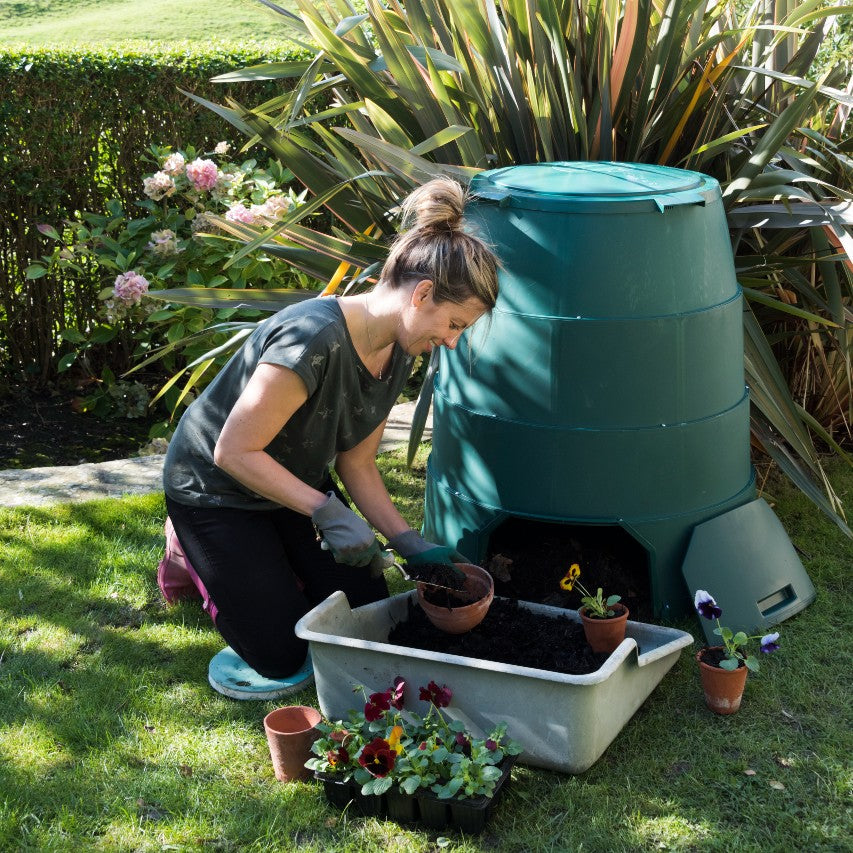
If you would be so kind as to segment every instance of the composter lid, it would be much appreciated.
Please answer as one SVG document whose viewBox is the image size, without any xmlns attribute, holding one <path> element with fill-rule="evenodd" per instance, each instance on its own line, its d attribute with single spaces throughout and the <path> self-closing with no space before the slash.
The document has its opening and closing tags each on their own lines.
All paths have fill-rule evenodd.
<svg viewBox="0 0 853 853">
<path fill-rule="evenodd" d="M 614 206 L 623 207 L 627 205 L 638 210 L 663 209 L 684 204 L 703 204 L 720 195 L 717 180 L 697 172 L 649 164 L 590 161 L 586 162 L 558 162 L 520 165 L 479 173 L 472 179 L 471 190 L 478 198 L 497 202 L 502 206 L 544 210 L 614 211 Z"/>
<path fill-rule="evenodd" d="M 733 631 L 743 631 L 748 634 L 762 632 L 801 611 L 816 598 L 815 589 L 779 519 L 763 498 L 758 498 L 697 525 L 693 530 L 682 568 L 691 599 L 699 588 L 710 593 L 724 612 L 722 622 Z M 715 623 L 702 619 L 702 626 L 709 644 L 719 644 L 719 638 L 713 634 Z"/>
</svg>

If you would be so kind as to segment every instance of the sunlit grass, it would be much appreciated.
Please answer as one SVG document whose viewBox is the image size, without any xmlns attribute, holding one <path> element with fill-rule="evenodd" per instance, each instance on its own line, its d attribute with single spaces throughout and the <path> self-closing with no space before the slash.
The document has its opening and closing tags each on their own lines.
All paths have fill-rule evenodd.
<svg viewBox="0 0 853 853">
<path fill-rule="evenodd" d="M 148 0 L 143 4 L 135 0 L 19 0 L 0 4 L 0 39 L 7 43 L 22 43 L 34 46 L 110 46 L 149 43 L 173 43 L 183 40 L 194 42 L 282 42 L 285 38 L 282 17 L 254 0 Z M 295 7 L 289 0 L 282 0 L 277 4 L 293 11 Z"/>
<path fill-rule="evenodd" d="M 621 851 L 654 850 L 731 851 L 845 850 L 850 838 L 851 749 L 849 573 L 853 547 L 804 497 L 779 480 L 768 491 L 818 590 L 817 602 L 782 625 L 782 649 L 750 680 L 740 714 L 719 719 L 705 709 L 692 656 L 688 649 L 604 754 L 588 772 L 575 777 L 517 765 L 511 785 L 481 838 L 466 838 L 364 818 L 331 810 L 316 783 L 279 784 L 274 780 L 262 727 L 262 716 L 277 703 L 238 703 L 215 694 L 206 683 L 207 662 L 223 643 L 195 602 L 168 609 L 161 602 L 153 573 L 162 547 L 163 501 L 158 495 L 53 507 L 0 510 L 0 849 L 381 851 Z M 398 453 L 381 457 L 382 470 L 401 509 L 413 525 L 421 523 L 425 455 L 411 472 Z M 850 494 L 853 475 L 839 468 L 832 476 L 838 490 Z M 315 691 L 306 689 L 291 701 L 316 705 Z M 408 585 L 389 570 L 395 592 Z M 687 619 L 683 626 L 699 637 L 698 625 Z"/>
</svg>

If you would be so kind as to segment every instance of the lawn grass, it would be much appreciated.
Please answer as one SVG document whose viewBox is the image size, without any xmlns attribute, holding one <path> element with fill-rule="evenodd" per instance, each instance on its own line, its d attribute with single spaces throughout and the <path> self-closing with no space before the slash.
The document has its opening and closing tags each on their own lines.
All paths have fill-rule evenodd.
<svg viewBox="0 0 853 853">
<path fill-rule="evenodd" d="M 217 695 L 206 684 L 206 663 L 223 644 L 196 603 L 164 608 L 153 575 L 162 547 L 163 501 L 158 495 L 53 507 L 0 510 L 0 850 L 158 850 L 453 851 L 678 850 L 703 851 L 841 851 L 850 849 L 853 728 L 848 684 L 851 659 L 849 591 L 853 545 L 799 493 L 781 481 L 771 481 L 770 495 L 818 590 L 817 602 L 781 626 L 781 649 L 749 680 L 742 710 L 731 718 L 716 717 L 704 708 L 694 659 L 688 650 L 596 764 L 584 774 L 571 776 L 517 766 L 509 789 L 482 836 L 473 838 L 355 817 L 331 809 L 317 783 L 278 784 L 273 777 L 261 719 L 276 703 L 239 703 Z M 381 456 L 382 470 L 406 518 L 419 525 L 425 468 L 407 471 L 400 452 Z M 835 467 L 831 478 L 842 496 L 853 490 L 853 473 Z M 314 690 L 305 690 L 292 701 L 315 705 Z M 679 625 L 701 638 L 698 624 L 690 619 Z M 396 592 L 407 585 L 389 574 Z"/>
<path fill-rule="evenodd" d="M 282 45 L 286 37 L 281 16 L 254 0 L 146 0 L 145 4 L 137 0 L 17 0 L 0 3 L 0 39 L 5 43 L 52 47 L 93 46 L 115 47 L 120 44 L 127 46 L 142 43 L 172 44 L 185 40 L 192 42 L 273 42 Z M 289 0 L 280 0 L 277 4 L 294 12 L 296 6 Z"/>
</svg>

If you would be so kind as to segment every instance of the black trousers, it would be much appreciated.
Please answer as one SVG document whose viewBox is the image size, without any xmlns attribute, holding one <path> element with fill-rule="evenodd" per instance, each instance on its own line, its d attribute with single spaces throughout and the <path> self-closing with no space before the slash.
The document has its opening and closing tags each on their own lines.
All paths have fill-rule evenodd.
<svg viewBox="0 0 853 853">
<path fill-rule="evenodd" d="M 335 562 L 330 552 L 320 549 L 310 518 L 287 508 L 264 511 L 223 508 L 200 508 L 179 503 L 166 496 L 166 506 L 183 550 L 204 584 L 218 611 L 216 626 L 225 640 L 252 668 L 268 678 L 282 678 L 295 672 L 305 661 L 308 643 L 296 637 L 293 628 L 301 616 L 336 590 L 343 590 L 352 608 L 388 597 L 388 589 L 383 577 L 371 578 L 367 567 L 353 567 Z"/>
</svg>

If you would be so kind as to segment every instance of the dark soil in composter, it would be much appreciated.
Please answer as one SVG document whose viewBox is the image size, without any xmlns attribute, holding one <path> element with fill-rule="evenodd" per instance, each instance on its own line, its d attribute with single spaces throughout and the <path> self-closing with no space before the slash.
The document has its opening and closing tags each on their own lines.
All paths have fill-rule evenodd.
<svg viewBox="0 0 853 853">
<path fill-rule="evenodd" d="M 580 582 L 593 594 L 601 586 L 605 596 L 617 593 L 630 612 L 629 619 L 634 621 L 653 622 L 654 617 L 649 584 L 648 556 L 644 548 L 619 527 L 591 525 L 572 525 L 514 519 L 497 529 L 490 539 L 488 555 L 483 565 L 495 577 L 495 595 L 530 601 L 557 607 L 576 609 L 581 606 L 581 593 L 575 588 L 571 593 L 560 589 L 560 582 L 574 562 L 581 568 Z"/>
<path fill-rule="evenodd" d="M 394 625 L 387 641 L 392 644 L 444 654 L 451 654 L 575 675 L 594 673 L 609 658 L 608 654 L 594 653 L 586 642 L 582 626 L 562 616 L 552 618 L 533 613 L 519 606 L 516 600 L 494 599 L 486 616 L 480 624 L 466 634 L 454 635 L 440 631 L 430 623 L 420 607 L 410 600 L 407 620 Z"/>
<path fill-rule="evenodd" d="M 74 465 L 83 462 L 101 462 L 127 458 L 135 454 L 147 443 L 151 426 L 163 417 L 134 419 L 122 418 L 100 418 L 90 413 L 86 414 L 75 411 L 75 389 L 59 391 L 28 392 L 0 398 L 0 469 L 22 469 L 47 466 Z"/>
<path fill-rule="evenodd" d="M 710 666 L 721 668 L 719 663 L 726 658 L 725 652 L 722 648 L 712 647 L 708 647 L 701 650 L 700 658 L 702 662 Z M 738 668 L 746 665 L 742 662 L 738 661 Z"/>
</svg>

